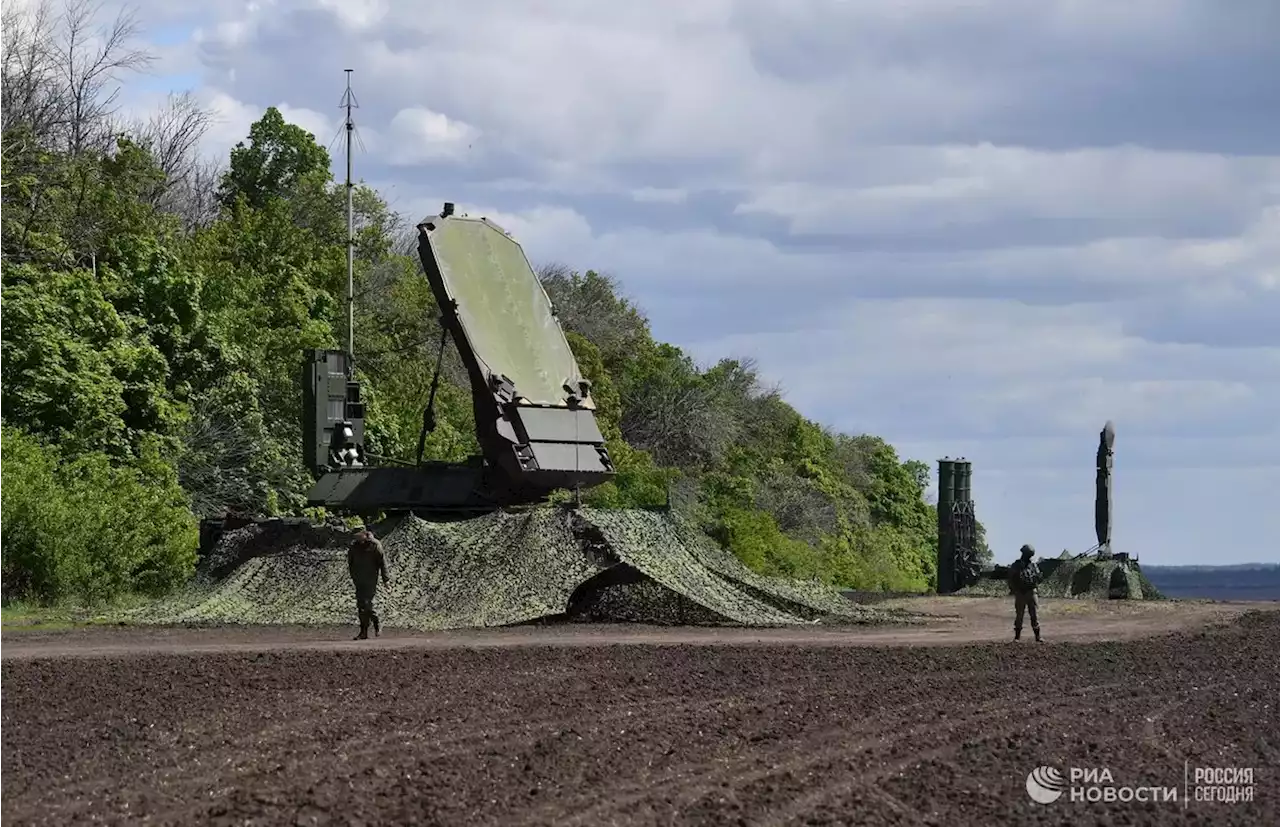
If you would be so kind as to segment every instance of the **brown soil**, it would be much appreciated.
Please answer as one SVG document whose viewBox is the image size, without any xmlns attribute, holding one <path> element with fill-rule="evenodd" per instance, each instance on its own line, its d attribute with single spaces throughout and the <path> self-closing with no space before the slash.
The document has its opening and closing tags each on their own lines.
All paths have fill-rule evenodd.
<svg viewBox="0 0 1280 827">
<path fill-rule="evenodd" d="M 1008 602 L 971 599 L 904 600 L 902 605 L 954 616 L 921 626 L 884 629 L 732 630 L 540 627 L 430 635 L 398 635 L 360 644 L 341 640 L 350 630 L 281 629 L 187 630 L 122 629 L 5 633 L 3 644 L 3 820 L 5 824 L 672 824 L 1280 824 L 1279 612 L 1256 612 L 1223 624 L 1246 607 L 1238 604 L 1047 604 L 1042 615 L 1049 644 L 1009 641 Z M 1024 789 L 1027 772 L 1040 765 L 1109 768 L 1120 785 L 1182 786 L 1184 763 L 1255 768 L 1253 800 L 1231 804 L 1032 802 Z"/>
</svg>

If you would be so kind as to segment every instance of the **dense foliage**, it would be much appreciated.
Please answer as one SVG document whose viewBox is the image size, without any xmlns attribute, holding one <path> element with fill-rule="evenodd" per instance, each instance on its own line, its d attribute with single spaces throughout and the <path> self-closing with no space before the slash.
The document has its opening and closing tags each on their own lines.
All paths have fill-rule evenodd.
<svg viewBox="0 0 1280 827">
<path fill-rule="evenodd" d="M 311 135 L 269 108 L 217 175 L 191 158 L 207 118 L 182 97 L 146 125 L 115 124 L 89 84 L 68 87 L 57 70 L 67 52 L 38 46 L 57 41 L 59 22 L 28 21 L 26 29 L 6 23 L 6 38 L 30 38 L 26 52 L 5 43 L 3 150 L 3 406 L 5 471 L 3 536 L 5 597 L 50 597 L 161 590 L 187 577 L 193 564 L 194 518 L 234 509 L 260 514 L 301 513 L 310 478 L 302 467 L 299 368 L 303 348 L 338 346 L 345 338 L 345 192 L 331 177 L 329 153 Z M 604 275 L 548 266 L 540 274 L 595 392 L 618 479 L 586 494 L 597 507 L 660 505 L 670 499 L 756 571 L 814 577 L 859 588 L 926 589 L 935 578 L 935 513 L 923 496 L 929 468 L 903 460 L 879 437 L 837 435 L 806 419 L 761 383 L 751 365 L 731 360 L 701 367 L 677 347 L 653 340 L 646 318 Z M 387 458 L 413 459 L 441 334 L 434 299 L 405 243 L 405 226 L 375 191 L 361 185 L 355 193 L 358 360 L 368 404 L 368 449 Z M 425 444 L 428 457 L 460 460 L 476 450 L 464 372 L 452 351 L 446 350 L 436 429 Z M 117 40 L 103 47 L 100 64 L 128 69 Z"/>
</svg>

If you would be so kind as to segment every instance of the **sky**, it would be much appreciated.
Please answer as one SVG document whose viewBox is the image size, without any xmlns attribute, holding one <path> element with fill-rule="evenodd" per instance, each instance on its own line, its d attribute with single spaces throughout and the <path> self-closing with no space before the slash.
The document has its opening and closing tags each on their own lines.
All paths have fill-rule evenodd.
<svg viewBox="0 0 1280 827">
<path fill-rule="evenodd" d="M 1280 562 L 1280 49 L 1280 4 L 1272 0 L 970 0 L 741 0 L 606 2 L 595 0 L 266 0 L 185 4 L 145 0 L 136 6 L 157 61 L 148 77 L 127 79 L 122 103 L 143 113 L 170 90 L 192 90 L 219 115 L 204 150 L 224 154 L 272 104 L 328 145 L 338 137 L 346 67 L 352 74 L 364 151 L 354 156 L 355 172 L 415 222 L 453 200 L 461 211 L 493 217 L 520 241 L 533 261 L 608 272 L 648 314 L 655 334 L 707 362 L 750 356 L 803 414 L 838 430 L 883 435 L 907 458 L 971 460 L 976 509 L 999 559 L 1010 560 L 1025 541 L 1046 555 L 1093 546 L 1094 451 L 1104 422 L 1116 427 L 1114 548 L 1153 564 Z"/>
</svg>

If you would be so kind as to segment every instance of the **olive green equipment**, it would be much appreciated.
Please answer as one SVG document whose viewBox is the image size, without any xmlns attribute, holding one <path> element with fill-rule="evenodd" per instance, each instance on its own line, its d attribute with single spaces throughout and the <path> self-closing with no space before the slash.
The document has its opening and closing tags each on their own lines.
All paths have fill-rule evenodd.
<svg viewBox="0 0 1280 827">
<path fill-rule="evenodd" d="M 418 250 L 423 269 L 442 314 L 442 333 L 430 395 L 425 408 L 416 463 L 395 463 L 367 454 L 364 443 L 365 413 L 350 357 L 342 351 L 308 350 L 304 363 L 304 452 L 316 482 L 307 495 L 308 504 L 342 512 L 485 512 L 508 506 L 541 503 L 555 490 L 579 491 L 606 482 L 616 474 L 596 418 L 590 383 L 582 374 L 551 303 L 519 243 L 492 220 L 455 215 L 453 204 L 446 203 L 441 213 L 418 225 Z M 434 405 L 443 350 L 451 339 L 469 376 L 480 455 L 460 464 L 424 459 L 422 445 L 435 424 Z"/>
<path fill-rule="evenodd" d="M 964 459 L 945 458 L 938 461 L 938 480 L 939 488 L 937 508 L 938 535 L 937 590 L 938 594 L 950 594 L 974 583 L 981 577 L 976 518 L 972 490 L 972 463 Z"/>
</svg>

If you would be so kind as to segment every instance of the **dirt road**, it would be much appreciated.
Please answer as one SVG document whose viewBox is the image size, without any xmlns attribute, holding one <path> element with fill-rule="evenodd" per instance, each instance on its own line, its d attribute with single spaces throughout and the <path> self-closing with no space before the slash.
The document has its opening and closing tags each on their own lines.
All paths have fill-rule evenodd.
<svg viewBox="0 0 1280 827">
<path fill-rule="evenodd" d="M 663 627 L 634 624 L 594 625 L 582 624 L 540 625 L 427 633 L 387 629 L 377 641 L 353 642 L 353 627 L 234 626 L 169 628 L 161 627 L 95 627 L 49 631 L 5 628 L 1 651 L 4 659 L 126 655 L 131 653 L 276 652 L 289 650 L 450 649 L 461 647 L 663 645 L 713 645 L 932 646 L 1005 641 L 1011 636 L 1011 600 L 994 598 L 918 597 L 875 602 L 878 607 L 905 610 L 920 616 L 920 621 L 902 625 L 845 627 L 827 626 L 772 628 Z M 1249 610 L 1280 610 L 1278 602 L 1219 602 L 1173 601 L 1145 602 L 1042 599 L 1040 612 L 1053 642 L 1077 642 L 1128 639 L 1226 622 Z"/>
<path fill-rule="evenodd" d="M 956 601 L 923 605 L 953 619 L 893 630 L 746 630 L 523 629 L 430 636 L 392 636 L 353 652 L 337 630 L 90 631 L 58 634 L 5 633 L 3 641 L 3 820 L 5 824 L 581 824 L 1280 824 L 1279 612 L 1250 613 L 1231 625 L 1195 628 L 1240 612 L 1224 604 L 1139 609 L 1137 604 L 1051 612 L 1054 643 L 1012 643 L 998 603 Z M 1114 785 L 1174 787 L 1177 802 L 1030 800 L 1026 775 L 1040 765 L 1109 769 Z M 1216 804 L 1184 799 L 1185 764 L 1253 768 L 1252 800 Z M 955 644 L 1001 631 L 999 642 Z M 644 641 L 613 645 L 629 634 Z"/>
</svg>

